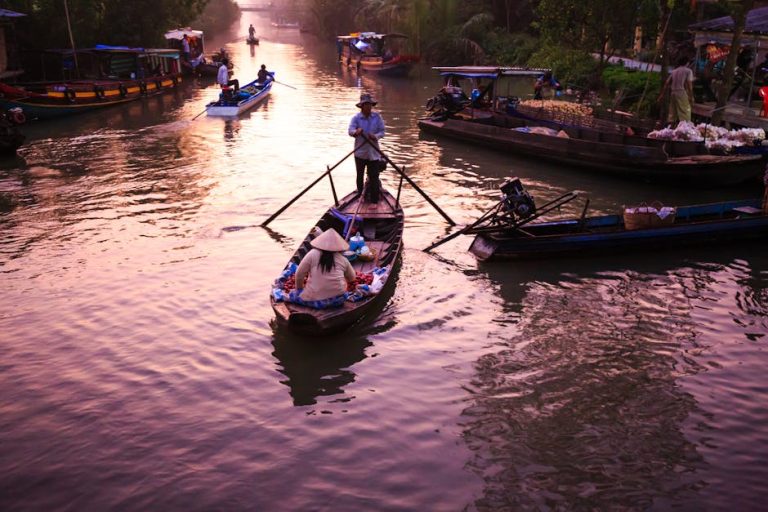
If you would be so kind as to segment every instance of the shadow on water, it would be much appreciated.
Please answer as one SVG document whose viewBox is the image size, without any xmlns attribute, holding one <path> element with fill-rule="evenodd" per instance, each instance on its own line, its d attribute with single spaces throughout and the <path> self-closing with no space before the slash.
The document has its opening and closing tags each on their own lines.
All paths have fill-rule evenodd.
<svg viewBox="0 0 768 512">
<path fill-rule="evenodd" d="M 480 267 L 507 305 L 499 350 L 476 359 L 470 397 L 462 413 L 463 437 L 473 455 L 466 466 L 484 480 L 484 492 L 474 505 L 480 510 L 515 509 L 584 510 L 668 508 L 675 505 L 696 503 L 701 491 L 709 485 L 704 475 L 711 470 L 694 432 L 711 427 L 711 414 L 687 381 L 708 369 L 698 356 L 716 349 L 726 332 L 739 339 L 751 338 L 746 323 L 727 312 L 709 326 L 701 318 L 717 316 L 716 307 L 726 299 L 744 303 L 741 316 L 761 319 L 768 313 L 766 256 L 747 261 L 732 256 L 745 253 L 724 248 L 712 250 L 693 249 L 648 255 L 485 265 Z M 734 280 L 740 289 L 735 298 L 720 295 L 724 280 Z"/>
</svg>

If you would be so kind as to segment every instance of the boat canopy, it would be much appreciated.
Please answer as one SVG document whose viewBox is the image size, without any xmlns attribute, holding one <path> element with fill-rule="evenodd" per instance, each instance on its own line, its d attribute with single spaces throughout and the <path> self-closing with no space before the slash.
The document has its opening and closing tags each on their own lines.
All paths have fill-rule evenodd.
<svg viewBox="0 0 768 512">
<path fill-rule="evenodd" d="M 486 78 L 495 79 L 508 76 L 537 77 L 550 70 L 546 68 L 501 67 L 487 66 L 470 66 L 444 67 L 432 67 L 443 76 L 452 76 L 462 78 Z"/>
<path fill-rule="evenodd" d="M 194 30 L 188 27 L 184 28 L 180 28 L 166 32 L 164 36 L 166 40 L 172 39 L 177 40 L 182 40 L 184 35 L 190 36 L 198 38 L 203 38 L 203 31 L 198 30 Z"/>
<path fill-rule="evenodd" d="M 386 34 L 371 32 L 354 32 L 347 35 L 337 37 L 338 40 L 370 40 L 377 39 L 398 38 L 407 39 L 408 36 L 398 33 L 390 33 Z"/>
</svg>

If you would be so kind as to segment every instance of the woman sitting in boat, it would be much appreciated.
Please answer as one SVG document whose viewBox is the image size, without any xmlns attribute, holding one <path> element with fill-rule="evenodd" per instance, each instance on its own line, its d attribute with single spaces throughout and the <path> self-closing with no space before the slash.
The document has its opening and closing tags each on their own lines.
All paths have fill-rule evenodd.
<svg viewBox="0 0 768 512">
<path fill-rule="evenodd" d="M 349 249 L 349 245 L 334 229 L 329 228 L 309 243 L 315 248 L 307 253 L 298 266 L 295 277 L 297 290 L 302 301 L 317 301 L 336 297 L 342 295 L 347 289 L 347 283 L 354 283 L 357 275 L 351 264 L 342 252 Z M 308 276 L 307 283 L 303 282 Z"/>
</svg>

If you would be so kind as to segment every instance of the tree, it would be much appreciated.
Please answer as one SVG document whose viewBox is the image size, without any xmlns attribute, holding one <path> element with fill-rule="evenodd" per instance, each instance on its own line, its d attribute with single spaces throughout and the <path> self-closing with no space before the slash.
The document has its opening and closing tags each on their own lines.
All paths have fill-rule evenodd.
<svg viewBox="0 0 768 512">
<path fill-rule="evenodd" d="M 744 1 L 734 2 L 732 16 L 734 23 L 733 35 L 731 45 L 731 50 L 728 55 L 723 73 L 724 73 L 725 80 L 718 90 L 716 107 L 713 112 L 711 122 L 715 125 L 719 125 L 722 120 L 725 107 L 727 103 L 730 90 L 732 86 L 738 51 L 741 45 L 741 37 L 745 28 L 746 24 L 747 15 L 754 5 L 754 0 L 742 0 Z"/>
</svg>

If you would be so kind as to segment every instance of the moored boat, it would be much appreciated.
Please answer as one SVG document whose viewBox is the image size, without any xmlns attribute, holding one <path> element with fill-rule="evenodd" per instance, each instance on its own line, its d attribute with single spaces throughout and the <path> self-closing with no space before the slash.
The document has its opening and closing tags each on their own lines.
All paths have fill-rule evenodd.
<svg viewBox="0 0 768 512">
<path fill-rule="evenodd" d="M 190 56 L 189 60 L 180 59 L 180 63 L 182 72 L 189 75 L 203 76 L 208 77 L 215 77 L 221 64 L 221 60 L 222 56 L 221 51 L 206 57 L 205 50 L 204 35 L 203 31 L 193 29 L 186 27 L 167 31 L 164 36 L 170 47 L 182 52 L 182 40 L 185 34 L 188 39 L 190 47 Z"/>
<path fill-rule="evenodd" d="M 349 67 L 354 66 L 359 70 L 365 72 L 371 72 L 387 76 L 406 76 L 414 65 L 420 60 L 418 56 L 414 55 L 401 54 L 398 50 L 396 41 L 407 39 L 405 35 L 395 33 L 383 34 L 372 32 L 359 32 L 337 37 L 337 48 L 339 60 Z"/>
<path fill-rule="evenodd" d="M 674 207 L 652 206 L 628 207 L 621 214 L 586 217 L 588 202 L 584 207 L 581 217 L 541 222 L 537 219 L 549 212 L 554 211 L 578 197 L 575 193 L 568 193 L 538 208 L 516 178 L 502 185 L 502 200 L 491 210 L 469 227 L 463 229 L 460 233 L 476 235 L 469 249 L 480 261 L 511 259 L 538 259 L 551 257 L 614 253 L 619 251 L 650 252 L 692 245 L 717 245 L 744 240 L 764 240 L 768 238 L 768 211 L 760 198 L 706 204 Z"/>
<path fill-rule="evenodd" d="M 247 84 L 236 91 L 222 91 L 220 98 L 216 101 L 209 103 L 206 108 L 206 115 L 213 116 L 229 117 L 236 116 L 254 107 L 267 98 L 273 84 L 274 78 L 274 72 L 269 72 L 268 77 L 263 83 L 255 80 Z M 230 96 L 226 97 L 229 92 Z"/>
<path fill-rule="evenodd" d="M 53 81 L 29 82 L 9 84 L 0 84 L 0 107 L 7 109 L 21 108 L 28 119 L 47 119 L 89 111 L 130 101 L 177 87 L 181 80 L 178 51 L 167 49 L 149 49 L 103 46 L 87 50 L 79 50 L 76 55 L 70 51 L 54 52 L 71 62 L 77 57 L 82 78 Z"/>
<path fill-rule="evenodd" d="M 339 298 L 339 303 L 323 309 L 314 308 L 291 301 L 288 291 L 284 287 L 303 257 L 311 250 L 314 228 L 298 247 L 280 278 L 276 281 L 270 299 L 278 324 L 300 334 L 314 336 L 331 334 L 348 328 L 370 313 L 380 301 L 384 288 L 394 281 L 393 274 L 401 253 L 404 218 L 403 210 L 397 199 L 385 190 L 381 190 L 379 202 L 375 204 L 365 203 L 358 192 L 354 192 L 341 199 L 338 206 L 330 207 L 315 225 L 320 230 L 334 229 L 343 237 L 348 237 L 348 230 L 355 226 L 373 256 L 364 261 L 359 256 L 351 262 L 359 276 L 368 276 L 374 281 L 370 286 L 357 288 Z"/>
<path fill-rule="evenodd" d="M 419 120 L 418 125 L 423 131 L 501 150 L 622 177 L 658 183 L 675 183 L 701 187 L 735 185 L 754 179 L 762 175 L 764 163 L 761 155 L 728 155 L 694 154 L 682 156 L 669 156 L 664 144 L 651 144 L 648 139 L 637 138 L 637 145 L 622 143 L 612 138 L 613 134 L 596 131 L 581 131 L 577 128 L 557 130 L 549 128 L 528 126 L 524 120 L 512 117 L 489 114 L 479 119 L 448 118 L 442 121 L 426 119 Z"/>
</svg>

